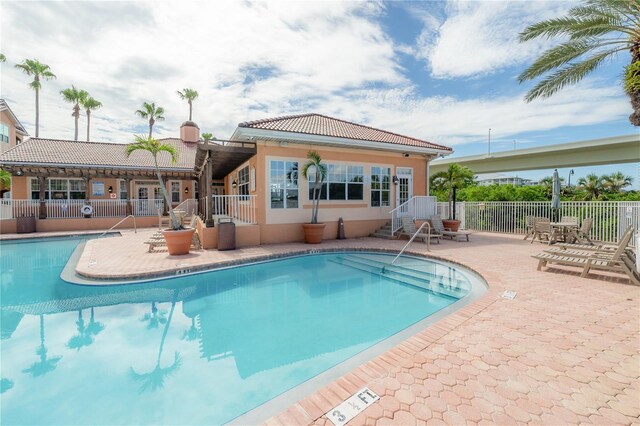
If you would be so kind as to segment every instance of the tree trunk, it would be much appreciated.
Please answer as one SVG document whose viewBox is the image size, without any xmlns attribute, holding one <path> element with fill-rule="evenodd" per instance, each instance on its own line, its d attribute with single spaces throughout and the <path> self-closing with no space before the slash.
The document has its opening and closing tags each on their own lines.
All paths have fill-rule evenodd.
<svg viewBox="0 0 640 426">
<path fill-rule="evenodd" d="M 189 105 L 189 121 L 192 121 L 192 101 L 190 100 L 188 101 Z"/>
<path fill-rule="evenodd" d="M 159 170 L 157 162 L 157 158 L 154 156 L 155 167 L 157 176 L 165 202 L 168 208 L 172 223 L 173 230 L 177 230 L 181 228 L 181 224 L 179 223 L 171 206 L 169 196 Z"/>
<path fill-rule="evenodd" d="M 74 107 L 73 112 L 75 128 L 74 135 L 74 140 L 76 141 L 78 140 L 79 126 L 79 109 L 80 109 L 78 104 L 77 103 Z"/>
<path fill-rule="evenodd" d="M 35 136 L 39 138 L 39 89 L 35 88 L 35 110 L 36 108 L 35 115 Z"/>
<path fill-rule="evenodd" d="M 153 137 L 152 136 L 152 130 L 155 120 L 152 118 L 150 118 L 149 123 L 149 138 Z"/>
<path fill-rule="evenodd" d="M 91 115 L 90 109 L 88 109 L 86 110 L 87 118 L 87 140 L 89 143 L 90 139 L 90 113 Z"/>
<path fill-rule="evenodd" d="M 39 192 L 39 219 L 47 219 L 47 211 L 45 197 L 46 196 L 45 189 L 46 179 L 42 176 L 38 176 Z"/>
</svg>

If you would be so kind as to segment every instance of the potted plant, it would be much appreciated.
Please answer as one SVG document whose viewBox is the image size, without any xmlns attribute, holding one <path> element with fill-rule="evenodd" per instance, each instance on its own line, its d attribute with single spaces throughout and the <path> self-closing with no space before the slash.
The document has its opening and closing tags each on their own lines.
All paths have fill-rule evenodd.
<svg viewBox="0 0 640 426">
<path fill-rule="evenodd" d="M 317 152 L 313 151 L 309 151 L 307 155 L 309 161 L 302 167 L 302 174 L 308 182 L 310 175 L 314 177 L 312 204 L 312 213 L 311 222 L 303 224 L 305 242 L 309 244 L 317 244 L 322 242 L 324 229 L 326 225 L 323 223 L 318 223 L 318 211 L 322 185 L 327 176 L 327 166 L 321 162 L 321 158 Z"/>
<path fill-rule="evenodd" d="M 473 183 L 474 179 L 473 171 L 466 167 L 454 163 L 449 165 L 447 170 L 434 174 L 431 179 L 431 186 L 437 191 L 448 191 L 449 215 L 448 219 L 443 219 L 443 224 L 445 228 L 454 231 L 458 231 L 461 221 L 456 219 L 456 211 L 455 207 L 457 190 Z"/>
<path fill-rule="evenodd" d="M 168 152 L 174 164 L 177 160 L 177 152 L 173 146 L 166 144 L 162 144 L 151 136 L 147 137 L 138 136 L 136 135 L 134 143 L 127 145 L 126 150 L 127 157 L 137 150 L 141 150 L 148 151 L 153 156 L 156 174 L 171 220 L 171 228 L 163 230 L 163 234 L 170 255 L 177 255 L 188 254 L 192 243 L 193 235 L 196 229 L 190 228 L 185 228 L 178 219 L 171 205 L 171 201 L 161 176 L 158 164 L 157 157 L 160 152 Z"/>
</svg>

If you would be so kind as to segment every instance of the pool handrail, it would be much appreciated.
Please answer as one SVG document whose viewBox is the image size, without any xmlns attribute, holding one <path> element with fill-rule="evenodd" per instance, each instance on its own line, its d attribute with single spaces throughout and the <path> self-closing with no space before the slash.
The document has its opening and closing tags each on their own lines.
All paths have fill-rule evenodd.
<svg viewBox="0 0 640 426">
<path fill-rule="evenodd" d="M 110 228 L 98 236 L 99 239 L 111 231 L 129 218 L 133 218 L 134 228 L 134 233 L 137 233 L 137 229 L 136 220 L 134 215 L 129 215 L 122 219 Z"/>
<path fill-rule="evenodd" d="M 426 225 L 427 229 L 427 233 L 428 235 L 426 245 L 427 243 L 427 251 L 431 251 L 430 250 L 431 226 L 430 226 L 429 222 L 425 221 L 420 226 L 405 245 L 390 263 L 382 267 L 382 272 L 384 273 L 387 266 L 392 266 L 396 261 L 403 253 L 410 244 Z"/>
</svg>

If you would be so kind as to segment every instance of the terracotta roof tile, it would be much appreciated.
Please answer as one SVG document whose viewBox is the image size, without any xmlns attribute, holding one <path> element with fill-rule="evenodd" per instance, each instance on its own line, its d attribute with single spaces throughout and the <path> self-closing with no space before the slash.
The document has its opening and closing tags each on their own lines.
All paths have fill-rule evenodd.
<svg viewBox="0 0 640 426">
<path fill-rule="evenodd" d="M 409 146 L 420 147 L 451 151 L 451 148 L 426 141 L 346 121 L 314 113 L 292 115 L 246 122 L 242 122 L 237 126 L 241 127 L 297 133 L 343 138 L 357 140 L 388 143 Z"/>
<path fill-rule="evenodd" d="M 136 151 L 128 158 L 125 153 L 126 144 L 118 143 L 88 142 L 39 138 L 30 138 L 30 139 L 6 151 L 0 155 L 0 163 L 48 164 L 70 166 L 99 166 L 111 168 L 126 168 L 149 169 L 154 168 L 153 159 L 149 153 L 142 151 Z M 178 153 L 177 163 L 173 164 L 168 153 L 163 152 L 159 154 L 158 161 L 161 169 L 180 170 L 193 170 L 195 162 L 197 143 L 186 143 L 179 139 L 167 138 L 160 141 L 174 146 Z"/>
</svg>

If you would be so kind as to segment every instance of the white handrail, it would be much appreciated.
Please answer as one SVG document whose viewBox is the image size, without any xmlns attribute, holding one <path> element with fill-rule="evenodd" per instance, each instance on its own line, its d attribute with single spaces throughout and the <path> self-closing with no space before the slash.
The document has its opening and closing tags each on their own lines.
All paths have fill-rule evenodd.
<svg viewBox="0 0 640 426">
<path fill-rule="evenodd" d="M 400 229 L 402 228 L 402 217 L 407 216 L 417 219 L 429 219 L 431 216 L 436 214 L 436 197 L 430 196 L 415 196 L 390 211 L 391 217 L 392 227 L 391 231 L 392 235 Z"/>
<path fill-rule="evenodd" d="M 99 235 L 98 238 L 102 237 L 112 230 L 125 221 L 129 218 L 133 218 L 134 228 L 134 233 L 137 233 L 137 229 L 135 216 L 133 215 L 128 215 L 106 231 Z"/>
<path fill-rule="evenodd" d="M 387 266 L 392 266 L 401 255 L 420 232 L 425 226 L 428 228 L 427 251 L 430 251 L 430 243 L 431 227 L 429 222 L 423 222 L 416 232 L 411 236 L 409 240 L 392 261 L 387 265 L 383 266 L 382 271 L 384 273 Z"/>
</svg>

